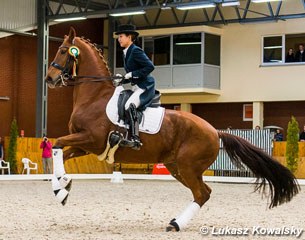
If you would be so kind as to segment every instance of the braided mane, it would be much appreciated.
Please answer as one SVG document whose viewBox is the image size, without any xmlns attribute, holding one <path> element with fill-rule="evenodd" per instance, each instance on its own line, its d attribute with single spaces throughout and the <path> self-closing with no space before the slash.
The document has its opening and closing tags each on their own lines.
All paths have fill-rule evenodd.
<svg viewBox="0 0 305 240">
<path fill-rule="evenodd" d="M 104 63 L 107 70 L 109 74 L 110 76 L 111 74 L 108 64 L 103 55 L 103 53 L 102 49 L 98 48 L 96 43 L 90 43 L 92 42 L 88 39 L 85 39 L 83 36 L 79 38 L 79 39 L 90 46 L 97 52 L 99 56 L 102 60 Z"/>
</svg>

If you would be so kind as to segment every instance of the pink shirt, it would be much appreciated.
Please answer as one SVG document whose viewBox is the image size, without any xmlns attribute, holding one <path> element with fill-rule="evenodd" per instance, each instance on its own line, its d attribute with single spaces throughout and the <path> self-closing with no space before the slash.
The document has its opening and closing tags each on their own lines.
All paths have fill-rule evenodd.
<svg viewBox="0 0 305 240">
<path fill-rule="evenodd" d="M 42 141 L 40 145 L 40 148 L 43 149 L 42 153 L 42 157 L 45 158 L 51 158 L 52 156 L 52 143 L 50 141 L 44 142 L 46 141 Z"/>
</svg>

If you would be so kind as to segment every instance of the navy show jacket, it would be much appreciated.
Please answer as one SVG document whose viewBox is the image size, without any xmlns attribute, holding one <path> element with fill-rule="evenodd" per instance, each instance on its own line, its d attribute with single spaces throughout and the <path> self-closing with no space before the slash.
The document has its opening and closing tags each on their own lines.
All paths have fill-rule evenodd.
<svg viewBox="0 0 305 240">
<path fill-rule="evenodd" d="M 150 74 L 154 69 L 154 65 L 142 49 L 134 44 L 129 46 L 126 55 L 124 59 L 124 68 L 127 73 L 132 72 L 132 76 L 131 83 L 136 85 L 146 91 L 140 95 L 140 99 L 141 103 L 139 109 L 143 110 L 150 105 L 151 101 L 155 94 L 155 80 Z"/>
</svg>

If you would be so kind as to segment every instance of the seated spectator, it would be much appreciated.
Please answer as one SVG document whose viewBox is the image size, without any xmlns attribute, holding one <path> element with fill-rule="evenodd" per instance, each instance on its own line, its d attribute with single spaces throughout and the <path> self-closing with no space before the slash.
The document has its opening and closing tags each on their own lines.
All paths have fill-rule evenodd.
<svg viewBox="0 0 305 240">
<path fill-rule="evenodd" d="M 255 130 L 260 130 L 261 129 L 260 126 L 256 125 L 258 126 L 255 126 Z"/>
<path fill-rule="evenodd" d="M 287 53 L 285 62 L 287 63 L 288 62 L 295 62 L 295 58 L 293 49 L 291 48 L 289 48 L 288 53 Z"/>
<path fill-rule="evenodd" d="M 301 142 L 305 141 L 305 124 L 303 127 L 303 131 L 301 132 L 299 137 L 299 141 L 303 141 Z"/>
<path fill-rule="evenodd" d="M 277 128 L 276 133 L 274 136 L 274 141 L 283 141 L 283 134 L 282 134 L 280 129 L 278 129 Z"/>
</svg>

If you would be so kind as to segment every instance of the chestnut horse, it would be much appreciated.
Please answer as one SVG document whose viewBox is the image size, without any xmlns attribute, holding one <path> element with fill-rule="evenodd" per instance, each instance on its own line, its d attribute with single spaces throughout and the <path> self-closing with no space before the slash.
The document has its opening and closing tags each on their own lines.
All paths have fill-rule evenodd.
<svg viewBox="0 0 305 240">
<path fill-rule="evenodd" d="M 186 226 L 189 221 L 210 197 L 211 189 L 207 184 L 203 182 L 202 173 L 216 160 L 219 150 L 219 139 L 223 141 L 224 147 L 233 162 L 240 166 L 244 164 L 253 172 L 257 179 L 255 190 L 261 190 L 263 194 L 268 185 L 270 200 L 270 208 L 274 207 L 291 200 L 299 191 L 299 186 L 293 174 L 285 167 L 280 164 L 263 151 L 241 138 L 227 133 L 219 132 L 205 120 L 191 113 L 180 111 L 166 110 L 160 131 L 154 135 L 139 133 L 143 145 L 139 151 L 128 148 L 120 147 L 115 154 L 116 163 L 163 163 L 173 176 L 192 192 L 194 200 L 179 216 L 170 221 L 167 231 L 178 231 Z M 54 60 L 48 70 L 46 78 L 49 87 L 64 85 L 68 82 L 73 82 L 74 87 L 73 100 L 73 110 L 69 124 L 69 135 L 58 138 L 55 144 L 59 149 L 69 145 L 71 147 L 63 153 L 63 161 L 89 153 L 100 155 L 105 149 L 110 131 L 118 129 L 118 127 L 111 123 L 106 114 L 106 106 L 115 89 L 112 82 L 113 79 L 101 52 L 89 41 L 76 36 L 75 30 L 71 28 L 68 36 L 66 36 L 56 55 Z M 68 54 L 71 47 L 76 47 L 80 50 L 74 57 Z M 77 77 L 72 77 L 71 73 L 76 64 L 77 70 Z"/>
</svg>

